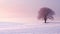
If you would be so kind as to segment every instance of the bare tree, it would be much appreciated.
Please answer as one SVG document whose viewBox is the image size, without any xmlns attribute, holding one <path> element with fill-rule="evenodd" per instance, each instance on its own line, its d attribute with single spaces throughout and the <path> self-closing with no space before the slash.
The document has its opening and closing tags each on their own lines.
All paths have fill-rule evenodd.
<svg viewBox="0 0 60 34">
<path fill-rule="evenodd" d="M 53 15 L 56 13 L 51 9 L 46 7 L 44 7 L 40 9 L 38 13 L 38 19 L 43 19 L 45 22 L 46 24 L 47 19 L 53 19 Z"/>
</svg>

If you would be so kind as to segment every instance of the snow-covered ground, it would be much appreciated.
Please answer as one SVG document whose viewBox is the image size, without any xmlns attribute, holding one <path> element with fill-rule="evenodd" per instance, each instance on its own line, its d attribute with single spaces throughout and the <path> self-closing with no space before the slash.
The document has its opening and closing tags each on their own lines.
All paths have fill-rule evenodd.
<svg viewBox="0 0 60 34">
<path fill-rule="evenodd" d="M 46 23 L 39 24 L 41 23 L 11 23 L 5 22 L 7 23 L 1 22 L 0 25 L 0 34 L 60 34 L 60 23 L 59 22 L 55 22 L 54 24 L 54 22 L 48 23 L 44 24 Z"/>
</svg>

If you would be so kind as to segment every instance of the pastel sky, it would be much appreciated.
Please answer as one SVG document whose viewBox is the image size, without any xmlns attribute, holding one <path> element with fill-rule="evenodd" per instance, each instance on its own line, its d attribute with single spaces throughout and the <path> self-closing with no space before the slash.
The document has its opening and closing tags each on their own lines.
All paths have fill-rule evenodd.
<svg viewBox="0 0 60 34">
<path fill-rule="evenodd" d="M 37 19 L 38 11 L 39 11 L 41 7 L 48 7 L 55 11 L 56 15 L 55 16 L 57 19 L 58 22 L 60 19 L 60 0 L 0 0 L 0 22 L 32 22 L 36 21 L 34 22 L 39 21 Z"/>
</svg>

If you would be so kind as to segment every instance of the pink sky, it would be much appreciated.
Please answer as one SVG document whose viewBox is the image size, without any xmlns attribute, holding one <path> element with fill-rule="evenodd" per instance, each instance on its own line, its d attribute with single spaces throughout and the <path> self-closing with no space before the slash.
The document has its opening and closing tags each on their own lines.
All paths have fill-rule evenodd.
<svg viewBox="0 0 60 34">
<path fill-rule="evenodd" d="M 53 0 L 53 1 L 51 0 L 49 1 L 47 0 L 44 1 L 43 0 L 0 0 L 0 21 L 3 21 L 3 22 L 31 22 L 32 21 L 32 22 L 37 20 L 37 15 L 40 8 L 46 6 L 46 7 L 52 8 L 57 13 L 57 17 L 59 15 L 59 12 L 60 10 L 59 10 L 59 7 L 55 7 L 59 5 L 58 1 Z M 52 2 L 54 2 L 53 4 Z M 57 5 L 55 3 L 57 3 Z M 52 2 L 51 1 L 52 1 Z M 52 3 L 52 4 L 51 3 Z M 54 4 L 54 5 L 53 5 Z M 56 5 L 56 6 L 55 5 Z M 55 9 L 56 8 L 56 9 Z M 57 12 L 58 11 L 58 12 Z"/>
</svg>

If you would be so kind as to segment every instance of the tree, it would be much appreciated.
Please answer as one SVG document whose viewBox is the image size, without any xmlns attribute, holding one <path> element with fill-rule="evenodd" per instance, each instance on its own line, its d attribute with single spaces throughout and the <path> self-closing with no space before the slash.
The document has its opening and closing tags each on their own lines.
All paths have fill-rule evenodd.
<svg viewBox="0 0 60 34">
<path fill-rule="evenodd" d="M 54 19 L 53 15 L 55 15 L 55 13 L 52 9 L 45 7 L 44 7 L 40 9 L 38 13 L 38 19 L 43 19 L 45 22 L 46 24 L 47 19 Z"/>
</svg>

